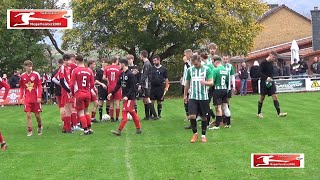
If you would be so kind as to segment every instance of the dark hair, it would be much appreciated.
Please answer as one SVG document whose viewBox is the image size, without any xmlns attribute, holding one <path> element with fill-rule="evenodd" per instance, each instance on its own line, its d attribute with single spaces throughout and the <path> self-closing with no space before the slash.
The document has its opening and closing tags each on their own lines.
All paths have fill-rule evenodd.
<svg viewBox="0 0 320 180">
<path fill-rule="evenodd" d="M 208 56 L 207 52 L 203 52 L 199 55 L 204 59 L 207 59 L 208 57 Z"/>
<path fill-rule="evenodd" d="M 154 55 L 152 59 L 154 59 L 161 60 L 159 55 L 155 55 L 155 57 Z"/>
<path fill-rule="evenodd" d="M 71 58 L 69 54 L 64 54 L 62 58 L 64 61 L 70 60 Z"/>
<path fill-rule="evenodd" d="M 81 55 L 77 55 L 75 58 L 76 61 L 83 62 L 84 61 L 84 57 Z"/>
<path fill-rule="evenodd" d="M 217 61 L 222 61 L 222 58 L 219 56 L 215 56 L 214 58 L 213 56 L 214 62 Z"/>
<path fill-rule="evenodd" d="M 102 58 L 100 61 L 100 63 L 107 63 L 108 62 L 108 58 Z"/>
<path fill-rule="evenodd" d="M 148 56 L 148 52 L 146 50 L 142 50 L 140 54 L 142 57 L 147 58 Z"/>
<path fill-rule="evenodd" d="M 33 66 L 33 64 L 31 60 L 28 60 L 24 61 L 24 66 Z"/>
<path fill-rule="evenodd" d="M 58 62 L 60 65 L 63 64 L 63 59 L 61 57 L 58 61 Z"/>
<path fill-rule="evenodd" d="M 193 62 L 197 60 L 200 61 L 200 56 L 198 55 L 192 55 L 191 61 Z"/>
<path fill-rule="evenodd" d="M 124 58 L 121 58 L 119 61 L 120 64 L 125 64 L 123 65 L 128 66 L 128 59 Z"/>
<path fill-rule="evenodd" d="M 111 56 L 111 61 L 112 63 L 116 63 L 118 60 L 119 59 L 115 56 L 113 56 L 112 58 Z"/>
<path fill-rule="evenodd" d="M 77 57 L 73 54 L 69 54 L 70 58 L 75 57 Z"/>
<path fill-rule="evenodd" d="M 128 54 L 127 57 L 127 59 L 133 59 L 134 61 L 134 56 L 132 54 Z"/>
<path fill-rule="evenodd" d="M 96 62 L 95 60 L 88 60 L 87 62 L 88 66 L 89 66 Z"/>
<path fill-rule="evenodd" d="M 217 45 L 215 43 L 211 43 L 208 45 L 208 49 L 217 49 Z"/>
<path fill-rule="evenodd" d="M 272 51 L 269 53 L 276 57 L 278 56 L 278 53 L 276 51 Z"/>
</svg>

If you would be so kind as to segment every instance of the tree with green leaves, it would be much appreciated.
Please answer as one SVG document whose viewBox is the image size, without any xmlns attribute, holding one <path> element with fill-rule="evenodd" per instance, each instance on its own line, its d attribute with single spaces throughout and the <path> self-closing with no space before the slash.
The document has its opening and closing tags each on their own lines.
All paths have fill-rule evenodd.
<svg viewBox="0 0 320 180">
<path fill-rule="evenodd" d="M 211 41 L 217 43 L 221 52 L 229 53 L 235 55 L 246 54 L 253 45 L 253 39 L 257 34 L 261 27 L 256 22 L 256 18 L 262 15 L 266 10 L 266 5 L 260 0 L 156 0 L 152 1 L 136 0 L 73 0 L 71 5 L 73 10 L 74 15 L 75 27 L 70 30 L 66 30 L 63 37 L 63 49 L 71 48 L 76 49 L 81 52 L 89 52 L 103 46 L 121 49 L 136 56 L 140 50 L 147 50 L 150 56 L 157 54 L 163 59 L 182 52 L 187 48 L 198 48 L 200 44 L 204 44 Z"/>
</svg>

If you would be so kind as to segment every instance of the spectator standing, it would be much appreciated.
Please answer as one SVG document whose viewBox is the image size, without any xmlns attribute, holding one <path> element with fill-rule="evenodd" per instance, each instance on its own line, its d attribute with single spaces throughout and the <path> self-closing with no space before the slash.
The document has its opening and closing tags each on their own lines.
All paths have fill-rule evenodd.
<svg viewBox="0 0 320 180">
<path fill-rule="evenodd" d="M 305 60 L 301 58 L 299 62 L 298 61 L 299 67 L 299 74 L 301 79 L 301 76 L 304 77 L 308 76 L 307 75 L 307 73 L 306 73 L 308 69 L 308 66 Z"/>
<path fill-rule="evenodd" d="M 259 64 L 256 60 L 253 65 L 250 69 L 250 73 L 252 84 L 253 93 L 255 94 L 258 93 L 258 81 L 260 77 L 260 69 Z"/>
<path fill-rule="evenodd" d="M 239 72 L 239 77 L 241 80 L 240 95 L 246 95 L 247 93 L 247 87 L 248 71 L 246 65 L 246 64 L 244 61 L 241 65 L 241 68 Z"/>
<path fill-rule="evenodd" d="M 318 58 L 319 57 L 314 57 L 314 61 L 310 67 L 310 69 L 313 73 L 314 74 L 320 74 L 320 64 Z"/>
<path fill-rule="evenodd" d="M 15 70 L 13 75 L 9 80 L 10 89 L 11 88 L 19 88 L 20 76 L 20 72 L 17 70 Z"/>
</svg>

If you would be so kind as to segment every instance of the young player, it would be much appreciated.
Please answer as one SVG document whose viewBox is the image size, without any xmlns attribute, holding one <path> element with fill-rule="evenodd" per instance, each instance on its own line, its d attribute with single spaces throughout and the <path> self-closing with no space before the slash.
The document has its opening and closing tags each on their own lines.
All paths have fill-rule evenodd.
<svg viewBox="0 0 320 180">
<path fill-rule="evenodd" d="M 106 106 L 106 113 L 109 114 L 109 104 L 107 100 L 107 81 L 103 80 L 104 69 L 109 65 L 112 63 L 109 64 L 109 62 L 107 58 L 102 58 L 100 62 L 101 62 L 102 67 L 96 70 L 95 83 L 96 85 L 100 85 L 98 87 L 98 96 L 99 102 L 98 100 L 99 106 L 99 117 L 100 121 L 102 121 L 103 107 L 104 101 L 107 101 Z"/>
<path fill-rule="evenodd" d="M 235 71 L 233 65 L 229 63 L 230 56 L 226 54 L 224 55 L 223 56 L 223 65 L 228 72 L 228 77 L 229 77 L 226 81 L 226 82 L 228 89 L 227 100 L 229 110 L 230 108 L 230 100 L 232 96 L 232 92 L 233 94 L 235 91 Z M 230 117 L 224 116 L 223 122 L 224 122 L 226 128 L 230 128 L 231 126 L 231 115 Z"/>
<path fill-rule="evenodd" d="M 64 64 L 59 68 L 59 72 L 57 73 L 56 78 L 59 79 L 61 87 L 61 106 L 65 107 L 64 108 L 64 114 L 62 118 L 63 122 L 63 128 L 62 133 L 72 133 L 71 120 L 72 106 L 72 97 L 70 87 L 69 88 L 70 78 L 71 74 L 70 69 L 68 66 L 69 65 L 70 55 L 66 54 L 63 55 Z M 76 127 L 75 123 L 77 122 L 73 122 L 72 124 Z M 76 128 L 73 129 L 76 130 Z"/>
<path fill-rule="evenodd" d="M 0 106 L 3 102 L 4 104 L 4 102 L 7 97 L 8 93 L 10 89 L 9 83 L 8 85 L 7 82 L 3 81 L 1 77 L 0 78 L 0 89 L 5 88 L 5 92 L 2 98 L 1 100 L 0 98 Z M 7 145 L 2 135 L 1 130 L 0 132 L 0 136 L 1 150 L 5 150 L 7 149 Z"/>
<path fill-rule="evenodd" d="M 276 92 L 276 87 L 274 82 L 273 81 L 273 63 L 276 59 L 277 57 L 277 53 L 273 51 L 272 51 L 266 59 L 267 60 L 262 61 L 260 65 L 260 74 L 261 78 L 260 87 L 261 94 L 260 98 L 258 102 L 258 112 L 257 117 L 259 118 L 263 118 L 261 111 L 264 99 L 265 99 L 265 95 L 272 96 L 275 108 L 276 108 L 277 113 L 278 117 L 284 117 L 288 114 L 286 112 L 282 113 L 281 114 L 278 98 Z"/>
<path fill-rule="evenodd" d="M 20 90 L 20 94 L 21 100 L 24 105 L 24 112 L 26 112 L 28 131 L 27 137 L 28 136 L 32 136 L 32 120 L 31 113 L 34 113 L 38 124 L 38 135 L 41 135 L 43 130 L 41 116 L 40 118 L 40 114 L 42 111 L 41 106 L 41 102 L 42 88 L 41 81 L 39 73 L 32 70 L 33 66 L 33 62 L 29 60 L 25 60 L 27 61 L 24 61 L 24 65 L 25 73 L 22 74 L 20 78 L 20 84 L 19 82 Z"/>
<path fill-rule="evenodd" d="M 213 94 L 214 104 L 216 108 L 216 116 L 215 125 L 214 127 L 208 129 L 212 129 L 215 130 L 219 129 L 220 123 L 222 120 L 222 109 L 227 119 L 227 124 L 230 124 L 230 118 L 231 114 L 229 108 L 228 109 L 227 96 L 227 91 L 228 87 L 227 86 L 226 81 L 229 77 L 228 76 L 228 72 L 224 67 L 222 64 L 222 59 L 219 57 L 215 57 L 214 60 L 214 64 L 216 68 L 213 71 L 213 81 L 215 89 Z"/>
<path fill-rule="evenodd" d="M 138 115 L 137 114 L 133 107 L 134 107 L 136 93 L 135 92 L 135 86 L 136 86 L 135 82 L 135 78 L 133 74 L 128 68 L 128 60 L 126 59 L 121 59 L 120 62 L 121 70 L 123 71 L 118 81 L 116 86 L 112 92 L 108 95 L 108 99 L 111 99 L 113 95 L 115 95 L 122 85 L 123 106 L 122 115 L 122 120 L 117 131 L 111 131 L 114 135 L 120 136 L 122 131 L 128 120 L 127 115 L 129 112 L 132 117 L 136 127 L 136 132 L 137 134 L 141 134 L 142 132 Z"/>
<path fill-rule="evenodd" d="M 139 85 L 138 90 L 142 90 L 142 95 L 145 108 L 145 116 L 144 120 L 149 120 L 150 118 L 150 111 L 154 118 L 154 119 L 158 119 L 157 115 L 153 106 L 152 105 L 150 98 L 151 81 L 152 77 L 151 70 L 152 66 L 150 62 L 147 57 L 148 57 L 148 52 L 144 50 L 140 52 L 140 57 L 144 63 L 141 74 L 140 81 Z"/>
<path fill-rule="evenodd" d="M 60 111 L 60 115 L 61 119 L 62 119 L 64 111 L 64 108 L 62 104 L 61 103 L 61 89 L 60 82 L 56 77 L 57 73 L 58 73 L 60 68 L 63 64 L 64 63 L 63 59 L 59 59 L 58 61 L 59 65 L 59 69 L 58 67 L 54 72 L 53 70 L 52 77 L 52 83 L 54 83 L 54 92 L 56 99 L 58 107 Z"/>
<path fill-rule="evenodd" d="M 209 110 L 208 86 L 212 86 L 212 74 L 208 67 L 202 65 L 200 58 L 201 57 L 197 55 L 193 55 L 191 59 L 193 66 L 187 70 L 186 83 L 184 93 L 184 101 L 189 103 L 188 112 L 189 110 L 189 117 L 191 124 L 193 135 L 191 142 L 192 143 L 196 142 L 198 138 L 196 116 L 199 112 L 199 114 L 202 119 L 201 128 L 202 126 L 202 131 L 201 142 L 207 142 L 206 136 L 207 124 L 207 120 L 206 116 Z"/>
<path fill-rule="evenodd" d="M 75 98 L 74 103 L 74 107 L 77 111 L 80 118 L 81 124 L 84 130 L 84 135 L 86 135 L 93 134 L 93 130 L 91 128 L 91 118 L 88 109 L 91 99 L 91 95 L 95 96 L 94 87 L 94 76 L 92 72 L 89 68 L 85 67 L 83 60 L 83 56 L 77 54 L 76 59 L 76 60 L 78 67 L 73 70 L 72 76 L 70 82 L 70 87 L 72 94 Z"/>
<path fill-rule="evenodd" d="M 118 64 L 118 58 L 116 57 L 111 57 L 112 65 L 108 66 L 104 69 L 104 72 L 103 79 L 108 81 L 108 94 L 113 91 L 116 86 L 116 85 L 121 73 L 121 70 Z M 121 89 L 112 97 L 114 98 L 110 99 L 110 112 L 111 122 L 118 121 L 119 121 L 120 107 L 120 100 L 122 99 L 121 90 Z M 114 120 L 114 108 L 116 105 L 116 120 Z"/>
<path fill-rule="evenodd" d="M 160 64 L 160 60 L 161 61 L 159 56 L 154 56 L 153 59 L 153 65 L 154 65 L 151 70 L 152 78 L 151 82 L 151 86 L 150 99 L 151 99 L 153 108 L 154 108 L 154 104 L 156 100 L 157 101 L 157 105 L 158 117 L 161 118 L 162 104 L 164 94 L 168 91 L 169 85 L 169 83 L 167 69 Z"/>
<path fill-rule="evenodd" d="M 98 122 L 95 117 L 96 117 L 96 111 L 99 104 L 98 101 L 97 97 L 97 93 L 98 93 L 96 88 L 95 87 L 94 85 L 94 93 L 91 93 L 91 103 L 92 101 L 94 105 L 92 110 L 91 113 L 91 122 Z M 95 72 L 96 68 L 96 64 L 94 60 L 90 60 L 86 63 L 88 64 L 88 68 L 93 72 L 95 78 L 96 75 Z"/>
<path fill-rule="evenodd" d="M 135 87 L 136 89 L 134 90 L 138 91 L 139 79 L 140 74 L 139 67 L 140 66 L 135 65 L 134 62 L 134 56 L 130 54 L 128 54 L 127 57 L 129 66 L 128 67 L 130 71 L 134 74 L 136 86 Z M 135 100 L 134 108 L 137 113 L 138 111 L 136 110 L 138 110 L 137 106 L 137 102 Z"/>
</svg>

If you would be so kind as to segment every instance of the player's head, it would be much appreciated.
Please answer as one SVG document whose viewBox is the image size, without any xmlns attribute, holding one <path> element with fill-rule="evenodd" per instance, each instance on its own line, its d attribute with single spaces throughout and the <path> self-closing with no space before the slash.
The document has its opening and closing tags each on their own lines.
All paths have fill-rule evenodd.
<svg viewBox="0 0 320 180">
<path fill-rule="evenodd" d="M 128 69 L 128 65 L 129 65 L 128 59 L 125 58 L 121 58 L 119 61 L 121 69 L 121 70 L 125 70 Z"/>
<path fill-rule="evenodd" d="M 204 60 L 205 62 L 208 58 L 208 56 L 207 52 L 202 52 L 200 55 L 202 62 Z"/>
<path fill-rule="evenodd" d="M 269 54 L 268 59 L 273 62 L 277 59 L 278 55 L 277 52 L 273 51 L 272 50 Z"/>
<path fill-rule="evenodd" d="M 133 65 L 134 63 L 134 56 L 130 54 L 128 54 L 126 58 L 127 58 L 130 65 Z"/>
<path fill-rule="evenodd" d="M 108 66 L 108 59 L 106 58 L 102 58 L 100 61 L 100 62 L 102 66 L 102 68 L 106 68 L 104 67 Z"/>
<path fill-rule="evenodd" d="M 140 58 L 143 60 L 147 58 L 148 56 L 148 52 L 146 50 L 142 50 L 140 53 Z"/>
<path fill-rule="evenodd" d="M 196 55 L 201 55 L 201 50 L 197 49 L 193 51 L 193 54 Z"/>
<path fill-rule="evenodd" d="M 225 64 L 229 63 L 230 56 L 227 54 L 223 54 L 222 60 L 223 58 L 223 63 Z"/>
<path fill-rule="evenodd" d="M 200 68 L 202 66 L 200 56 L 198 55 L 192 55 L 191 60 L 192 64 L 197 68 Z"/>
<path fill-rule="evenodd" d="M 20 73 L 20 71 L 18 70 L 14 70 L 14 75 L 19 75 Z"/>
<path fill-rule="evenodd" d="M 189 61 L 191 58 L 193 53 L 191 49 L 187 49 L 184 51 L 184 55 Z"/>
<path fill-rule="evenodd" d="M 159 66 L 161 61 L 160 56 L 156 55 L 151 59 L 153 59 L 153 63 L 155 66 Z"/>
<path fill-rule="evenodd" d="M 112 65 L 118 65 L 119 64 L 118 61 L 118 57 L 114 56 L 112 57 L 111 58 Z"/>
<path fill-rule="evenodd" d="M 7 74 L 3 74 L 2 78 L 7 78 Z"/>
<path fill-rule="evenodd" d="M 215 56 L 213 60 L 214 62 L 214 66 L 217 67 L 222 65 L 222 58 L 218 56 Z"/>
<path fill-rule="evenodd" d="M 63 65 L 64 62 L 62 58 L 61 57 L 58 61 L 59 66 Z"/>
<path fill-rule="evenodd" d="M 215 43 L 211 43 L 208 45 L 208 49 L 211 55 L 215 55 L 216 52 L 218 47 Z"/>
<path fill-rule="evenodd" d="M 69 54 L 64 54 L 62 58 L 64 62 L 64 65 L 69 65 L 69 61 L 71 57 L 70 56 Z"/>
<path fill-rule="evenodd" d="M 24 61 L 24 68 L 26 72 L 31 72 L 32 70 L 33 64 L 31 60 L 28 60 Z"/>
<path fill-rule="evenodd" d="M 90 70 L 95 70 L 96 68 L 96 61 L 94 60 L 88 60 L 87 62 L 88 68 L 92 69 Z"/>
<path fill-rule="evenodd" d="M 76 56 L 73 54 L 69 54 L 70 58 L 70 62 L 68 63 L 75 63 L 76 59 L 75 60 Z"/>
<path fill-rule="evenodd" d="M 84 62 L 84 57 L 81 55 L 77 55 L 75 58 L 77 64 L 80 65 L 78 64 L 83 64 Z"/>
</svg>

